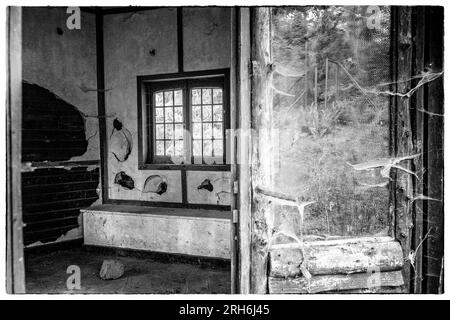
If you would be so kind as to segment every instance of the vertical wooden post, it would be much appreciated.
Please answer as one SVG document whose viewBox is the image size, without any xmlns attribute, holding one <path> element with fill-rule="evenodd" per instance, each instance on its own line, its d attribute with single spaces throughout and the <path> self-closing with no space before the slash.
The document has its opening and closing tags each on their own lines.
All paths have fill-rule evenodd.
<svg viewBox="0 0 450 320">
<path fill-rule="evenodd" d="M 444 117 L 438 115 L 443 115 L 444 111 L 444 97 L 443 78 L 441 77 L 427 84 L 427 102 L 426 111 L 431 112 L 424 114 L 426 145 L 426 185 L 425 194 L 430 197 L 442 200 L 440 201 L 426 201 L 425 219 L 424 224 L 424 232 L 431 230 L 429 235 L 424 242 L 424 288 L 426 293 L 438 293 L 443 290 L 443 284 L 441 278 L 444 250 L 444 211 L 443 207 L 444 201 L 444 193 L 443 189 L 444 185 L 443 159 L 444 155 L 443 144 Z M 424 42 L 425 48 L 425 64 L 431 71 L 438 72 L 443 70 L 444 26 L 444 11 L 443 7 L 426 7 L 426 41 Z"/>
<path fill-rule="evenodd" d="M 392 175 L 394 176 L 394 206 L 395 210 L 394 215 L 394 227 L 396 240 L 399 240 L 402 246 L 404 258 L 406 262 L 403 271 L 406 292 L 410 292 L 411 274 L 411 265 L 408 256 L 412 246 L 412 229 L 413 225 L 412 212 L 412 204 L 410 200 L 414 197 L 413 176 L 408 173 L 395 170 Z M 394 59 L 394 79 L 397 92 L 407 92 L 411 87 L 410 82 L 403 81 L 411 77 L 412 46 L 411 25 L 411 7 L 393 7 L 392 11 L 394 35 L 396 35 L 393 59 Z M 394 139 L 394 146 L 393 151 L 396 156 L 412 155 L 414 151 L 412 139 L 411 117 L 410 110 L 410 99 L 404 99 L 400 97 L 394 98 L 393 115 L 391 121 L 395 129 L 393 133 Z M 411 160 L 403 165 L 409 170 L 413 169 L 411 165 Z"/>
<path fill-rule="evenodd" d="M 251 293 L 262 294 L 267 293 L 267 282 L 269 227 L 267 220 L 271 215 L 271 207 L 268 201 L 255 192 L 257 186 L 271 186 L 273 172 L 272 139 L 271 135 L 272 127 L 272 98 L 269 82 L 271 70 L 271 48 L 270 44 L 271 26 L 271 9 L 266 7 L 252 8 L 252 60 L 253 68 L 252 91 L 252 129 L 254 130 L 252 140 L 252 188 L 253 192 L 252 205 L 252 227 L 251 250 Z"/>
<path fill-rule="evenodd" d="M 423 110 L 427 107 L 424 104 L 424 87 L 420 87 L 411 98 L 412 114 L 412 121 L 414 154 L 422 153 L 422 156 L 414 159 L 414 168 L 418 178 L 415 182 L 415 190 L 416 194 L 423 194 L 424 190 L 424 183 L 423 170 L 424 163 L 423 159 L 425 155 L 423 154 L 424 150 L 423 142 L 424 140 L 424 114 L 418 110 Z M 424 201 L 415 201 L 413 208 L 414 224 L 412 245 L 416 253 L 415 258 L 415 263 L 413 279 L 411 291 L 418 294 L 422 293 L 423 272 L 423 246 L 421 242 L 425 234 L 423 226 Z M 424 69 L 425 18 L 425 11 L 423 7 L 418 6 L 413 8 L 412 17 L 413 53 L 414 59 L 412 69 L 412 75 L 420 74 Z M 411 86 L 415 87 L 420 79 L 412 81 Z"/>
<path fill-rule="evenodd" d="M 8 21 L 8 52 L 7 71 L 8 75 L 7 79 L 8 83 L 7 94 L 7 211 L 6 224 L 7 246 L 7 265 L 6 269 L 7 283 L 7 293 L 25 293 L 25 273 L 23 249 L 23 233 L 22 210 L 21 183 L 21 148 L 22 108 L 22 13 L 21 7 L 7 7 Z"/>
<path fill-rule="evenodd" d="M 236 79 L 237 57 L 236 41 L 237 37 L 236 30 L 236 8 L 231 8 L 230 11 L 231 38 L 230 53 L 231 60 L 230 77 L 230 128 L 231 132 L 235 132 L 237 125 L 237 83 Z M 233 219 L 231 221 L 230 245 L 231 253 L 231 293 L 234 294 L 238 293 L 238 287 L 239 283 L 238 278 L 238 222 Z M 238 199 L 237 194 L 234 193 L 234 182 L 237 181 L 237 142 L 234 135 L 227 135 L 232 138 L 228 142 L 230 145 L 231 172 L 230 189 L 232 193 L 231 209 L 233 215 L 233 210 L 238 210 Z"/>
<path fill-rule="evenodd" d="M 250 68 L 250 8 L 241 7 L 237 9 L 238 13 L 237 23 L 238 25 L 238 43 L 237 47 L 238 51 L 237 59 L 238 65 L 237 71 L 238 81 L 238 121 L 238 163 L 239 185 L 239 243 L 238 258 L 239 262 L 238 266 L 239 270 L 239 294 L 250 294 L 251 230 L 251 174 L 250 167 L 252 146 L 251 139 L 251 88 L 249 72 Z"/>
</svg>

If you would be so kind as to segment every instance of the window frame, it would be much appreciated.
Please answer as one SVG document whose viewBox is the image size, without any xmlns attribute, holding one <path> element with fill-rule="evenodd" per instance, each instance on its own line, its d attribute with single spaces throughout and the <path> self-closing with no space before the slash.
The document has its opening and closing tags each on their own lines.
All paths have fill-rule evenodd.
<svg viewBox="0 0 450 320">
<path fill-rule="evenodd" d="M 229 153 L 227 142 L 226 130 L 230 128 L 230 99 L 229 68 L 222 69 L 188 72 L 143 76 L 137 76 L 138 102 L 138 166 L 140 170 L 176 170 L 185 169 L 203 171 L 229 171 L 231 166 L 227 162 L 227 157 Z M 195 163 L 192 154 L 192 145 L 193 141 L 192 134 L 189 140 L 184 136 L 185 146 L 185 155 L 182 157 L 189 157 L 187 163 L 176 164 L 165 161 L 164 156 L 160 156 L 155 160 L 154 149 L 155 145 L 154 136 L 154 109 L 152 92 L 167 89 L 183 89 L 183 103 L 184 121 L 183 126 L 190 134 L 192 120 L 191 115 L 192 108 L 190 98 L 190 89 L 200 85 L 213 87 L 219 85 L 223 88 L 223 134 L 224 142 L 222 163 L 217 164 L 203 163 Z"/>
</svg>

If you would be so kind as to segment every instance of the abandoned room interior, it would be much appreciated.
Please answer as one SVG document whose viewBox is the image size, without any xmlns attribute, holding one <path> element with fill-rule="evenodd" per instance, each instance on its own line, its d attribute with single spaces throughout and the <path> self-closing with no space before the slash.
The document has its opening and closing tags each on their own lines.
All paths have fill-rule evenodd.
<svg viewBox="0 0 450 320">
<path fill-rule="evenodd" d="M 294 7 L 8 7 L 7 178 L 7 290 L 11 293 L 283 294 L 340 293 L 443 293 L 444 273 L 443 118 L 443 8 L 423 6 L 302 6 Z"/>
</svg>

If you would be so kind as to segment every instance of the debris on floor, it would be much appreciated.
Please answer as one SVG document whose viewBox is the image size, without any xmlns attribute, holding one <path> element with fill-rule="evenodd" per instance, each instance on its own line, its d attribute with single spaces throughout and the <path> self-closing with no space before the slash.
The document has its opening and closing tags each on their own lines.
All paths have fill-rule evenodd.
<svg viewBox="0 0 450 320">
<path fill-rule="evenodd" d="M 100 278 L 104 280 L 114 280 L 120 278 L 124 273 L 124 264 L 117 260 L 104 260 L 99 274 Z"/>
</svg>

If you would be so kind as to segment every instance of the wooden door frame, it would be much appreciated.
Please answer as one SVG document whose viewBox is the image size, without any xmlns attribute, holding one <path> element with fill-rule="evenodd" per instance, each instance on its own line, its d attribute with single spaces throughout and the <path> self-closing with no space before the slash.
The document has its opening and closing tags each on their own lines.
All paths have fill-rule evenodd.
<svg viewBox="0 0 450 320">
<path fill-rule="evenodd" d="M 7 125 L 6 129 L 7 141 L 7 212 L 6 222 L 7 252 L 6 261 L 7 293 L 25 293 L 25 275 L 23 241 L 22 204 L 21 189 L 21 148 L 22 108 L 22 11 L 21 7 L 7 7 L 7 35 L 8 39 L 7 46 L 7 109 Z"/>
</svg>

